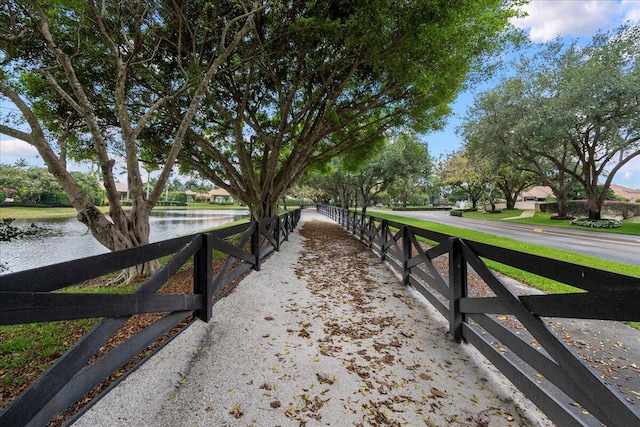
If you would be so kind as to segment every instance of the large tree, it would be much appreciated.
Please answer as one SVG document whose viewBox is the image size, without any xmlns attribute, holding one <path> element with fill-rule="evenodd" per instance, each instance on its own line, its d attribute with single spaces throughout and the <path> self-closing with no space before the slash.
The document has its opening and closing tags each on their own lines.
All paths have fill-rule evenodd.
<svg viewBox="0 0 640 427">
<path fill-rule="evenodd" d="M 438 174 L 441 178 L 441 183 L 450 187 L 456 192 L 464 194 L 471 202 L 473 208 L 476 208 L 478 203 L 488 190 L 492 175 L 485 162 L 476 162 L 470 161 L 470 157 L 466 149 L 462 149 L 452 153 L 448 154 L 444 160 L 438 163 Z"/>
<path fill-rule="evenodd" d="M 429 177 L 431 173 L 432 164 L 432 160 L 429 154 L 427 144 L 420 141 L 416 134 L 404 132 L 394 139 L 388 149 L 388 156 L 398 160 L 388 162 L 390 167 L 394 166 L 397 168 L 394 172 L 394 178 L 387 189 L 389 195 L 399 201 L 403 207 L 407 207 L 409 198 L 425 191 L 429 184 Z"/>
<path fill-rule="evenodd" d="M 67 0 L 53 2 L 32 0 L 23 2 L 11 2 L 0 10 L 0 102 L 10 102 L 20 114 L 0 121 L 0 132 L 33 145 L 65 191 L 78 213 L 78 219 L 89 227 L 94 237 L 108 249 L 116 250 L 149 243 L 149 213 L 162 194 L 189 126 L 211 81 L 252 25 L 254 13 L 262 2 L 247 0 L 221 4 L 206 1 L 180 2 L 157 0 L 111 2 Z M 143 135 L 157 121 L 157 117 L 177 96 L 182 99 L 181 117 L 169 133 L 162 135 L 166 150 L 156 185 L 147 195 L 141 174 L 139 160 L 145 154 L 138 148 Z M 95 160 L 99 167 L 109 203 L 109 219 L 102 214 L 65 166 L 71 142 L 80 157 Z M 114 166 L 118 153 L 125 164 L 132 205 L 128 212 L 124 210 L 115 187 Z M 129 272 L 129 279 L 157 266 L 152 263 Z"/>
<path fill-rule="evenodd" d="M 405 126 L 422 131 L 438 126 L 470 71 L 479 69 L 480 61 L 503 46 L 509 18 L 515 14 L 509 3 L 498 0 L 466 0 L 453 3 L 447 0 L 409 1 L 374 0 L 370 1 L 308 1 L 276 2 L 256 15 L 255 24 L 225 65 L 225 70 L 211 87 L 202 110 L 190 129 L 189 142 L 179 156 L 181 164 L 195 170 L 249 205 L 254 219 L 275 214 L 277 202 L 307 167 L 377 141 L 390 128 Z M 176 120 L 183 120 L 178 97 L 171 112 Z M 158 154 L 167 151 L 163 145 L 156 145 Z"/>
<path fill-rule="evenodd" d="M 608 189 L 616 173 L 626 164 L 640 154 L 640 43 L 638 39 L 640 27 L 621 27 L 614 33 L 598 34 L 588 46 L 582 48 L 574 44 L 561 53 L 556 64 L 561 64 L 555 85 L 550 88 L 554 95 L 548 99 L 552 109 L 552 114 L 557 117 L 563 131 L 562 140 L 570 144 L 581 167 L 581 173 L 573 175 L 583 186 L 586 193 L 590 219 L 599 219 Z"/>
<path fill-rule="evenodd" d="M 584 187 L 587 198 L 590 219 L 598 219 L 609 187 L 616 173 L 640 153 L 640 45 L 634 36 L 640 33 L 638 27 L 623 26 L 613 33 L 598 34 L 587 47 L 579 47 L 575 42 L 568 46 L 558 41 L 545 44 L 533 58 L 522 57 L 517 65 L 518 77 L 505 80 L 495 88 L 481 95 L 469 112 L 464 126 L 464 135 L 473 145 L 473 151 L 511 156 L 522 168 L 534 171 L 546 185 L 550 185 L 559 202 L 559 216 L 566 216 L 566 200 L 569 189 L 577 182 Z"/>
<path fill-rule="evenodd" d="M 461 127 L 461 133 L 465 140 L 466 148 L 474 157 L 488 159 L 497 166 L 507 167 L 521 171 L 525 180 L 529 172 L 535 174 L 538 182 L 550 187 L 558 203 L 558 216 L 563 218 L 568 215 L 568 192 L 575 182 L 575 175 L 580 174 L 580 166 L 572 152 L 571 146 L 559 136 L 559 127 L 551 125 L 552 115 L 547 111 L 546 94 L 541 88 L 546 86 L 548 76 L 538 76 L 537 79 L 525 80 L 518 78 L 508 79 L 477 97 L 469 110 Z"/>
</svg>

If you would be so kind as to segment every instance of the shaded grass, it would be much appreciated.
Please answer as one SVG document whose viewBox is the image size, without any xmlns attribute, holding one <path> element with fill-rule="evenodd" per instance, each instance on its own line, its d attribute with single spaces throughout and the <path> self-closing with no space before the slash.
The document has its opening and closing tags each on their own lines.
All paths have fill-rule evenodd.
<svg viewBox="0 0 640 427">
<path fill-rule="evenodd" d="M 83 335 L 98 323 L 100 319 L 81 319 L 83 320 L 24 324 L 18 325 L 0 326 L 0 385 L 4 386 L 15 385 L 19 386 L 25 384 L 41 374 L 49 367 L 51 363 L 75 343 L 77 337 Z M 0 403 L 0 407 L 6 406 Z"/>
<path fill-rule="evenodd" d="M 25 386 L 43 373 L 56 360 L 65 352 L 74 345 L 77 340 L 100 322 L 101 318 L 89 318 L 76 320 L 45 322 L 0 326 L 0 385 L 4 387 L 20 387 Z M 89 284 L 68 287 L 59 292 L 68 293 L 112 294 L 121 293 L 130 293 L 137 288 L 139 284 L 133 284 L 118 286 L 93 286 Z M 0 401 L 0 408 L 4 407 L 8 402 Z"/>
</svg>

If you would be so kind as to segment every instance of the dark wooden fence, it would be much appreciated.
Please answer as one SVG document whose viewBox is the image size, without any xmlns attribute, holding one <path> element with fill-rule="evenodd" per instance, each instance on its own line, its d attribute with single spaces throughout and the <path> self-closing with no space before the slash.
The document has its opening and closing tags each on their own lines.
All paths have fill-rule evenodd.
<svg viewBox="0 0 640 427">
<path fill-rule="evenodd" d="M 0 426 L 41 426 L 47 423 L 172 329 L 193 315 L 205 321 L 211 318 L 213 304 L 230 291 L 233 282 L 251 269 L 259 270 L 262 260 L 274 250 L 278 250 L 299 221 L 301 210 L 297 209 L 280 216 L 233 226 L 206 233 L 177 238 L 134 248 L 11 274 L 0 275 L 0 325 L 92 318 L 105 318 L 63 355 L 44 373 L 0 413 Z M 105 294 L 61 293 L 56 291 L 95 278 L 169 255 L 171 259 L 130 294 Z M 142 313 L 163 313 L 162 317 L 97 360 L 90 361 L 131 316 Z M 191 258 L 193 263 L 194 294 L 159 295 L 155 293 Z M 218 271 L 213 271 L 213 251 L 228 254 L 224 264 Z"/>
<path fill-rule="evenodd" d="M 464 340 L 473 345 L 558 426 L 606 425 L 612 427 L 640 426 L 640 408 L 635 408 L 616 390 L 610 387 L 548 328 L 545 318 L 571 318 L 640 321 L 640 279 L 471 241 L 331 206 L 319 206 L 318 210 L 336 221 L 361 239 L 402 276 L 403 284 L 412 286 L 448 319 L 450 333 L 457 342 Z M 547 295 L 518 295 L 501 281 L 486 265 L 482 259 L 491 260 L 587 291 L 582 293 Z M 492 290 L 494 296 L 482 298 L 469 298 L 467 283 L 470 266 Z M 505 326 L 495 315 L 515 317 L 528 332 L 526 337 Z M 431 261 L 441 256 L 448 256 L 448 277 L 443 277 Z M 425 250 L 417 237 L 437 243 Z M 539 346 L 531 345 L 532 337 Z"/>
</svg>

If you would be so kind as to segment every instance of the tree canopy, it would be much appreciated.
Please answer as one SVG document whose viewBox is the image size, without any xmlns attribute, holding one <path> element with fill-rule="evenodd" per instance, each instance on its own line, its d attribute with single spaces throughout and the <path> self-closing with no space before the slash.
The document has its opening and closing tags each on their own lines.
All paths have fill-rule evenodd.
<svg viewBox="0 0 640 427">
<path fill-rule="evenodd" d="M 11 2 L 0 10 L 0 98 L 14 106 L 0 123 L 0 132 L 34 145 L 83 221 L 102 244 L 114 250 L 148 243 L 148 214 L 160 197 L 177 159 L 182 169 L 197 172 L 248 205 L 254 219 L 277 214 L 277 202 L 309 166 L 341 156 L 347 161 L 372 156 L 382 145 L 386 131 L 406 127 L 422 132 L 439 126 L 469 73 L 480 70 L 484 60 L 499 51 L 513 33 L 508 19 L 516 14 L 515 2 L 499 0 L 415 0 L 403 2 L 379 0 L 273 2 L 268 0 L 204 1 L 177 2 L 162 0 L 103 2 L 93 0 L 31 0 L 27 2 Z M 68 156 L 97 162 L 109 203 L 109 219 L 105 218 L 65 166 Z M 114 166 L 117 160 L 125 164 L 132 208 L 125 212 L 115 187 Z M 139 161 L 158 164 L 159 178 L 147 195 Z"/>
<path fill-rule="evenodd" d="M 359 149 L 361 153 L 379 149 L 385 130 L 405 126 L 422 132 L 439 126 L 470 71 L 477 69 L 481 60 L 500 49 L 509 29 L 508 19 L 516 13 L 501 1 L 492 0 L 451 2 L 441 0 L 398 2 L 386 0 L 340 2 L 308 1 L 273 3 L 256 14 L 255 24 L 210 86 L 202 108 L 189 130 L 188 141 L 178 157 L 182 165 L 195 170 L 249 205 L 254 218 L 275 214 L 276 202 L 310 165 Z M 181 116 L 179 104 L 174 104 L 173 116 L 179 120 Z M 160 144 L 155 150 L 160 154 L 167 150 Z"/>
<path fill-rule="evenodd" d="M 509 159 L 520 168 L 535 172 L 543 183 L 550 186 L 558 199 L 560 216 L 566 215 L 566 201 L 568 192 L 576 182 L 581 183 L 587 197 L 590 219 L 598 219 L 610 184 L 621 167 L 640 154 L 640 45 L 633 35 L 640 33 L 639 27 L 623 26 L 612 32 L 599 34 L 585 47 L 578 46 L 576 42 L 567 44 L 557 41 L 545 44 L 534 57 L 521 57 L 517 65 L 518 76 L 507 79 L 477 98 L 475 104 L 469 111 L 461 131 L 472 151 L 485 154 L 490 158 Z"/>
<path fill-rule="evenodd" d="M 20 114 L 7 113 L 0 124 L 0 132 L 33 145 L 65 191 L 78 213 L 78 219 L 87 225 L 96 239 L 109 249 L 116 250 L 148 243 L 150 210 L 161 196 L 183 142 L 189 123 L 197 112 L 208 84 L 251 25 L 255 10 L 261 7 L 261 1 L 210 2 L 194 1 L 185 3 L 157 0 L 108 2 L 69 0 L 57 1 L 33 0 L 28 2 L 11 2 L 0 10 L 0 101 L 11 103 Z M 147 154 L 139 147 L 144 135 L 155 123 L 163 108 L 179 95 L 183 101 L 181 118 L 171 132 L 161 135 L 167 145 L 157 184 L 147 197 L 140 170 L 139 160 Z M 98 210 L 91 199 L 66 168 L 66 158 L 71 151 L 81 158 L 94 160 L 98 163 L 109 203 L 109 220 Z M 132 206 L 129 212 L 125 212 L 115 187 L 114 166 L 118 157 L 125 163 Z"/>
</svg>

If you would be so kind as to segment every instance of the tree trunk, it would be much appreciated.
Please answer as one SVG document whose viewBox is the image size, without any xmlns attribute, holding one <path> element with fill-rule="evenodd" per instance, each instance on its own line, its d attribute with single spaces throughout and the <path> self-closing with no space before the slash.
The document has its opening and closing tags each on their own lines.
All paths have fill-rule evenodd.
<svg viewBox="0 0 640 427">
<path fill-rule="evenodd" d="M 591 220 L 600 220 L 601 218 L 601 208 L 597 202 L 598 201 L 591 200 L 591 198 L 589 198 L 588 203 L 588 218 Z"/>
<path fill-rule="evenodd" d="M 585 191 L 587 199 L 588 217 L 591 220 L 601 220 L 601 215 L 602 203 L 599 196 L 597 183 L 590 183 L 590 185 L 585 185 Z M 602 200 L 604 200 L 604 194 L 606 194 L 606 188 L 601 188 L 602 196 Z"/>
<path fill-rule="evenodd" d="M 350 204 L 349 187 L 343 183 L 339 181 L 337 182 L 336 183 L 336 190 L 338 194 L 340 201 L 341 208 L 346 209 L 348 209 Z"/>
<path fill-rule="evenodd" d="M 265 199 L 249 204 L 249 208 L 251 216 L 251 221 L 257 221 L 261 219 L 268 218 L 279 215 L 278 208 L 278 198 L 266 197 Z"/>
<path fill-rule="evenodd" d="M 556 189 L 552 187 L 552 190 L 557 199 L 558 209 L 557 215 L 561 218 L 564 218 L 568 216 L 568 210 L 567 189 L 566 188 L 561 191 Z"/>
<path fill-rule="evenodd" d="M 111 211 L 111 222 L 94 206 L 89 206 L 77 214 L 77 219 L 88 227 L 94 237 L 109 250 L 116 251 L 148 244 L 150 231 L 149 218 L 149 210 L 145 207 L 139 207 L 133 206 L 131 212 L 127 215 L 120 207 Z M 129 283 L 136 281 L 155 272 L 160 265 L 157 259 L 126 269 L 119 278 Z"/>
<path fill-rule="evenodd" d="M 516 199 L 511 193 L 507 191 L 508 192 L 504 192 L 505 197 L 506 209 L 514 209 L 515 207 Z"/>
</svg>

